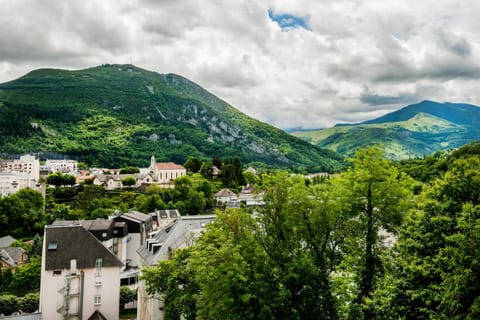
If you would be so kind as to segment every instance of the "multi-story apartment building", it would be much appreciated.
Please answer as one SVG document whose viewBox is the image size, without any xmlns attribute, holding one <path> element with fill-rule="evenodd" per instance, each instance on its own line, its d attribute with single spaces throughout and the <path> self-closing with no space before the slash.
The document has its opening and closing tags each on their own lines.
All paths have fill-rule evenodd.
<svg viewBox="0 0 480 320">
<path fill-rule="evenodd" d="M 53 320 L 58 319 L 119 319 L 120 271 L 122 264 L 115 254 L 109 250 L 90 232 L 80 224 L 72 224 L 70 225 L 53 225 L 45 227 L 42 259 L 40 301 L 40 311 L 45 319 Z"/>
</svg>

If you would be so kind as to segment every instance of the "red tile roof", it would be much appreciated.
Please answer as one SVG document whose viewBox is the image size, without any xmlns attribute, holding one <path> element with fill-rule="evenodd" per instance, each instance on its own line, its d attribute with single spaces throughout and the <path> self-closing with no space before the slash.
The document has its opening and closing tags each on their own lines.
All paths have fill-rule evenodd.
<svg viewBox="0 0 480 320">
<path fill-rule="evenodd" d="M 156 169 L 159 170 L 185 170 L 185 168 L 181 165 L 176 164 L 172 162 L 163 162 L 161 163 L 155 163 Z"/>
</svg>

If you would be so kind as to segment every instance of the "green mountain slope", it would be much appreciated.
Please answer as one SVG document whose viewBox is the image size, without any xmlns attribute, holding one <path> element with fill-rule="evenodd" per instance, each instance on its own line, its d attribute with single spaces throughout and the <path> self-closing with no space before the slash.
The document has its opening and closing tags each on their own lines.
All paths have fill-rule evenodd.
<svg viewBox="0 0 480 320">
<path fill-rule="evenodd" d="M 343 166 L 342 158 L 333 152 L 315 147 L 278 129 L 244 115 L 225 102 L 183 77 L 173 74 L 160 74 L 144 70 L 131 65 L 105 65 L 89 69 L 74 71 L 51 69 L 36 70 L 14 81 L 0 84 L 0 152 L 4 154 L 15 154 L 27 152 L 36 152 L 45 155 L 55 153 L 84 161 L 91 165 L 118 167 L 126 165 L 146 165 L 153 153 L 159 161 L 175 161 L 182 164 L 189 156 L 204 158 L 218 157 L 222 158 L 239 157 L 244 163 L 263 162 L 270 166 L 308 170 L 337 170 Z"/>
<path fill-rule="evenodd" d="M 471 141 L 480 139 L 480 130 L 477 125 L 480 121 L 480 108 L 472 105 L 447 103 L 441 104 L 429 101 L 425 101 L 415 105 L 408 106 L 397 111 L 378 118 L 354 125 L 340 125 L 328 129 L 292 132 L 292 135 L 299 137 L 317 146 L 335 151 L 346 156 L 352 156 L 356 149 L 365 147 L 374 144 L 381 145 L 387 157 L 394 159 L 401 159 L 424 156 L 436 151 L 457 148 Z"/>
</svg>

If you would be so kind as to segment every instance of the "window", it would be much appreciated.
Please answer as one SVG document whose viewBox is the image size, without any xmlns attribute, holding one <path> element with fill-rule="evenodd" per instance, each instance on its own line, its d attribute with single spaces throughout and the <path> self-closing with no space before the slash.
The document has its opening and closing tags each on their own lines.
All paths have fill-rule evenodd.
<svg viewBox="0 0 480 320">
<path fill-rule="evenodd" d="M 103 264 L 102 258 L 97 258 L 95 262 L 95 267 L 98 269 L 102 268 Z"/>
<path fill-rule="evenodd" d="M 105 233 L 102 233 L 102 237 L 105 238 L 107 238 L 107 233 L 103 232 Z"/>
<path fill-rule="evenodd" d="M 96 277 L 95 278 L 95 286 L 97 287 L 102 286 L 102 278 L 98 276 Z"/>
<path fill-rule="evenodd" d="M 101 296 L 99 295 L 95 295 L 94 298 L 94 305 L 97 306 L 101 305 Z"/>
<path fill-rule="evenodd" d="M 61 276 L 62 272 L 61 270 L 54 270 L 53 272 L 53 276 Z"/>
<path fill-rule="evenodd" d="M 56 250 L 58 245 L 56 241 L 50 241 L 48 244 L 48 249 L 49 251 L 53 251 Z"/>
</svg>

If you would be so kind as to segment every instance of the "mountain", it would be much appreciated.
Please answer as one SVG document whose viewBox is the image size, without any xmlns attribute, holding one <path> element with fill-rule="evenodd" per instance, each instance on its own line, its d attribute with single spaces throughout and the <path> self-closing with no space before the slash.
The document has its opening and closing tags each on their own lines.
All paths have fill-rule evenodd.
<svg viewBox="0 0 480 320">
<path fill-rule="evenodd" d="M 436 151 L 456 148 L 475 140 L 480 140 L 480 107 L 468 104 L 454 103 L 439 103 L 431 101 L 423 101 L 417 104 L 410 105 L 375 119 L 352 125 L 338 125 L 332 128 L 292 132 L 291 134 L 301 138 L 321 148 L 327 148 L 346 156 L 352 156 L 356 149 L 375 144 L 381 145 L 386 156 L 392 159 L 401 159 L 419 157 L 430 154 Z"/>
<path fill-rule="evenodd" d="M 342 157 L 331 151 L 321 149 L 269 125 L 253 119 L 238 111 L 227 103 L 185 78 L 174 74 L 160 74 L 129 65 L 104 65 L 88 69 L 73 71 L 50 69 L 35 70 L 20 78 L 0 85 L 0 152 L 3 157 L 24 153 L 36 153 L 43 157 L 72 157 L 93 166 L 121 167 L 128 165 L 146 166 L 152 154 L 160 161 L 174 161 L 181 164 L 190 156 L 206 159 L 217 157 L 222 159 L 238 157 L 245 163 L 261 162 L 268 166 L 294 169 L 335 171 L 343 166 Z"/>
</svg>

